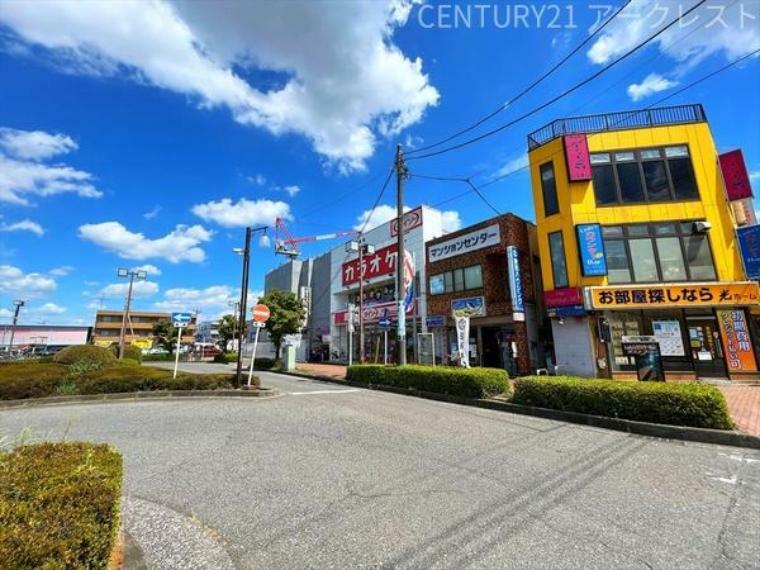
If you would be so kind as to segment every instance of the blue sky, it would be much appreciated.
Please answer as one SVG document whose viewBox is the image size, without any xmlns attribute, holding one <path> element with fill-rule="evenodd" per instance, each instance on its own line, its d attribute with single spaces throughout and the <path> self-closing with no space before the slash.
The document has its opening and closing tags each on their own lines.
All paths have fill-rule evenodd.
<svg viewBox="0 0 760 570">
<path fill-rule="evenodd" d="M 320 234 L 359 226 L 375 200 L 398 142 L 410 150 L 445 137 L 507 101 L 587 37 L 606 2 L 526 2 L 527 15 L 516 12 L 518 3 L 468 4 L 385 2 L 227 2 L 223 11 L 210 2 L 45 2 L 45 11 L 32 2 L 0 1 L 0 322 L 7 321 L 13 298 L 29 300 L 21 322 L 91 322 L 96 307 L 121 307 L 124 285 L 116 277 L 116 268 L 148 266 L 149 281 L 140 285 L 135 305 L 145 309 L 202 310 L 201 318 L 217 317 L 238 294 L 240 260 L 230 249 L 241 244 L 245 224 L 272 224 L 276 215 L 286 216 L 292 235 Z M 526 133 L 558 117 L 644 107 L 760 46 L 760 2 L 709 0 L 686 20 L 573 95 L 493 137 L 455 152 L 409 163 L 413 174 L 476 176 L 477 184 L 525 165 Z M 760 77 L 756 57 L 669 100 L 666 104 L 703 102 L 720 150 L 742 148 L 755 185 L 760 175 Z M 615 21 L 546 81 L 486 125 L 495 126 L 523 113 L 596 71 L 693 5 L 697 0 L 673 1 L 664 15 L 653 0 L 634 0 Z M 528 174 L 524 169 L 483 190 L 495 207 L 533 219 Z M 466 190 L 456 183 L 411 178 L 407 186 L 407 205 L 435 204 Z M 487 206 L 470 195 L 443 204 L 450 230 L 493 215 Z M 264 273 L 283 261 L 258 243 L 252 257 L 252 290 L 262 289 Z M 369 225 L 387 220 L 394 195 L 390 188 Z M 324 242 L 304 248 L 304 255 L 318 253 L 335 243 Z"/>
</svg>

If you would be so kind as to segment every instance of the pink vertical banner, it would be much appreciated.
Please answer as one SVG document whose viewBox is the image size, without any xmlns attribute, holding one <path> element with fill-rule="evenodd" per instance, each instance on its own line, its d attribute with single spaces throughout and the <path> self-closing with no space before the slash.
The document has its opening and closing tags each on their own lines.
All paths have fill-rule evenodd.
<svg viewBox="0 0 760 570">
<path fill-rule="evenodd" d="M 731 201 L 752 197 L 752 189 L 741 149 L 738 149 L 719 155 L 719 161 L 725 184 L 727 198 Z"/>
<path fill-rule="evenodd" d="M 587 181 L 592 179 L 592 172 L 586 134 L 572 134 L 563 137 L 563 141 L 569 181 Z"/>
</svg>

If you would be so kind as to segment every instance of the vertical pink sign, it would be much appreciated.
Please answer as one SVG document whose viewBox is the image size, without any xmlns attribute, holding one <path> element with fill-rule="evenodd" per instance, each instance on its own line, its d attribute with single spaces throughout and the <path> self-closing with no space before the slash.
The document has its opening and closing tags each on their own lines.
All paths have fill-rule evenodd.
<svg viewBox="0 0 760 570">
<path fill-rule="evenodd" d="M 719 161 L 725 184 L 727 197 L 731 201 L 752 197 L 752 189 L 741 149 L 738 149 L 719 155 Z"/>
<path fill-rule="evenodd" d="M 586 134 L 572 134 L 563 137 L 568 176 L 569 181 L 587 181 L 592 179 L 592 173 Z"/>
</svg>

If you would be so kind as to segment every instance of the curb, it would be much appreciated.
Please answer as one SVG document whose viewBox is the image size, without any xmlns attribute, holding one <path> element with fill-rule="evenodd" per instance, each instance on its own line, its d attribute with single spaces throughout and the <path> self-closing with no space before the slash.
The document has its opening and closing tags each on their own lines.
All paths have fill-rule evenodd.
<svg viewBox="0 0 760 570">
<path fill-rule="evenodd" d="M 173 399 L 216 398 L 234 397 L 239 398 L 268 398 L 278 396 L 279 392 L 273 389 L 263 388 L 252 390 L 199 390 L 165 391 L 159 390 L 147 392 L 136 392 L 101 394 L 45 397 L 46 398 L 32 398 L 0 401 L 0 410 L 4 409 L 21 408 L 66 404 L 95 403 L 110 401 Z"/>
<path fill-rule="evenodd" d="M 693 442 L 730 446 L 754 449 L 760 449 L 760 437 L 735 431 L 728 431 L 653 423 L 585 414 L 574 412 L 526 406 L 493 399 L 471 399 L 444 394 L 418 391 L 413 389 L 381 385 L 371 385 L 339 380 L 333 378 L 286 372 L 279 373 L 330 382 L 344 385 L 419 397 L 434 400 L 554 420 L 640 435 Z"/>
</svg>

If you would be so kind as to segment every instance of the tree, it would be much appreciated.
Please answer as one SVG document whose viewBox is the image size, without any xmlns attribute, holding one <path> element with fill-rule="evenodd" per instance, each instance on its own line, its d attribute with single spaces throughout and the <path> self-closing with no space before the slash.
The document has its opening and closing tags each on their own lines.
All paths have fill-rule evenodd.
<svg viewBox="0 0 760 570">
<path fill-rule="evenodd" d="M 263 297 L 259 299 L 259 303 L 267 305 L 270 310 L 270 317 L 266 324 L 266 328 L 275 347 L 276 359 L 280 360 L 280 351 L 283 338 L 287 335 L 296 333 L 301 330 L 305 316 L 305 309 L 301 300 L 293 292 L 278 290 L 272 290 Z"/>
<path fill-rule="evenodd" d="M 175 328 L 170 320 L 162 320 L 155 323 L 153 326 L 152 332 L 155 340 L 160 346 L 169 352 L 172 353 L 176 347 L 177 328 Z"/>
<path fill-rule="evenodd" d="M 231 340 L 236 339 L 239 332 L 238 322 L 239 320 L 236 315 L 228 314 L 221 318 L 218 324 L 218 332 L 221 338 L 222 348 L 226 351 L 228 345 Z"/>
</svg>

